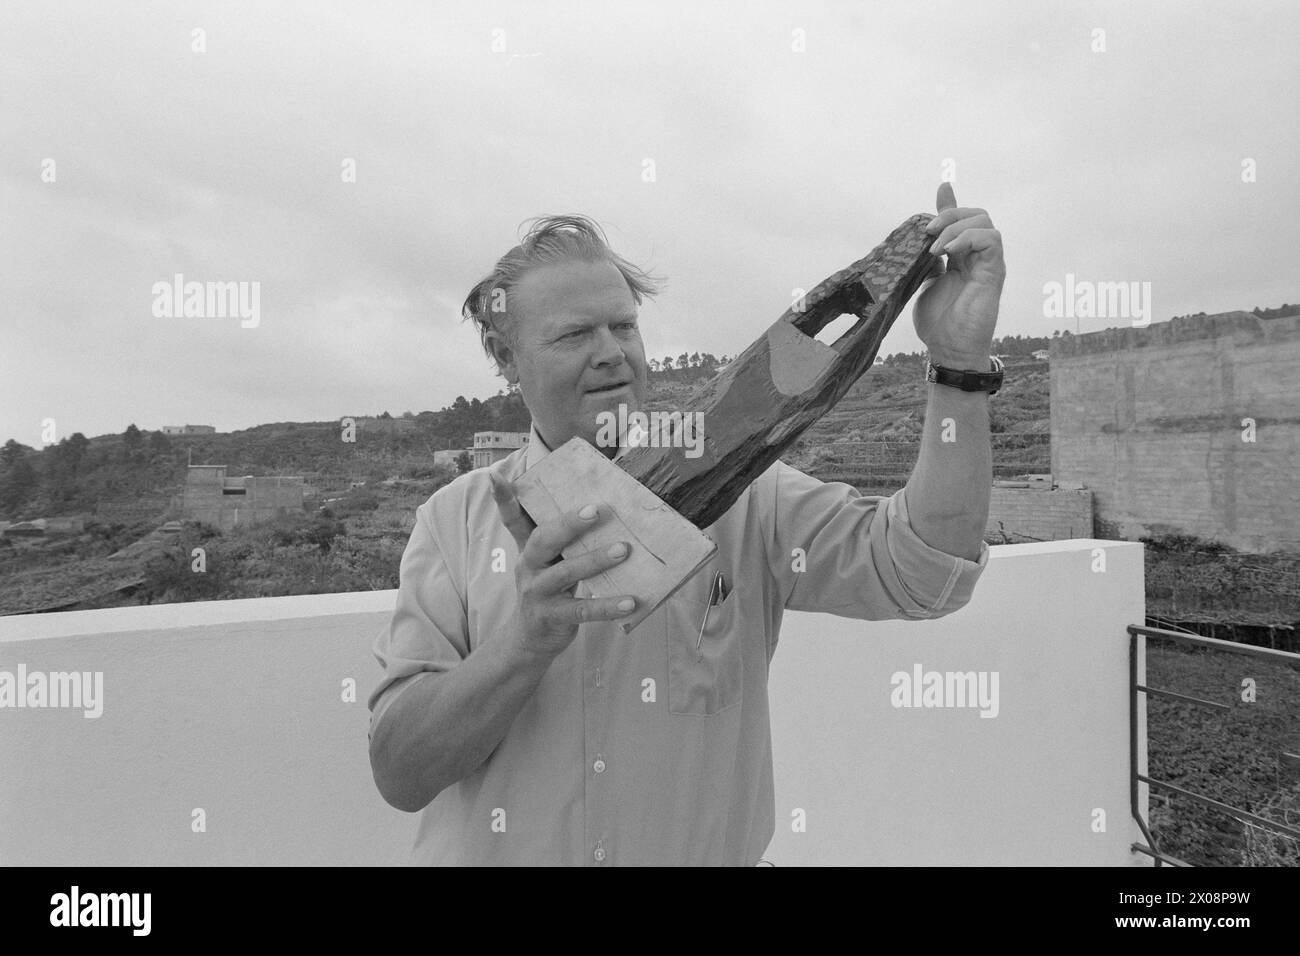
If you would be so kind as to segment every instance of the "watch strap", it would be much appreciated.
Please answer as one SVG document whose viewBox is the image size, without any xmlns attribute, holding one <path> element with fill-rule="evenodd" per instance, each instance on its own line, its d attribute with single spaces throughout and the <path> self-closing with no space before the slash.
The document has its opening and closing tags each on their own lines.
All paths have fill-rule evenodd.
<svg viewBox="0 0 1300 956">
<path fill-rule="evenodd" d="M 995 356 L 990 356 L 990 371 L 956 370 L 936 365 L 927 358 L 926 380 L 933 383 L 955 387 L 965 391 L 985 391 L 992 395 L 997 393 L 1003 383 L 1004 373 L 1004 362 Z"/>
</svg>

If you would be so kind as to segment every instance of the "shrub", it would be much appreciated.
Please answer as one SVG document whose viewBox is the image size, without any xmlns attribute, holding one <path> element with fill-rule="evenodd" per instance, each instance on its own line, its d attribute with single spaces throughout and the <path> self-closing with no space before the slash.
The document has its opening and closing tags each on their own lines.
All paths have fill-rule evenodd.
<svg viewBox="0 0 1300 956">
<path fill-rule="evenodd" d="M 1279 834 L 1244 820 L 1244 843 L 1241 862 L 1242 866 L 1280 866 L 1295 867 L 1300 866 L 1300 841 L 1283 834 Z M 1273 795 L 1256 812 L 1261 816 L 1294 827 L 1300 822 L 1300 782 Z"/>
<path fill-rule="evenodd" d="M 340 516 L 344 516 L 376 510 L 379 505 L 379 499 L 370 489 L 364 488 L 354 489 L 333 505 L 333 512 Z"/>
<path fill-rule="evenodd" d="M 223 576 L 219 562 L 215 567 L 209 555 L 207 570 L 203 572 L 192 571 L 188 552 L 178 558 L 173 555 L 159 556 L 148 562 L 145 571 L 146 580 L 136 593 L 142 603 L 151 604 L 214 600 L 222 598 Z"/>
</svg>

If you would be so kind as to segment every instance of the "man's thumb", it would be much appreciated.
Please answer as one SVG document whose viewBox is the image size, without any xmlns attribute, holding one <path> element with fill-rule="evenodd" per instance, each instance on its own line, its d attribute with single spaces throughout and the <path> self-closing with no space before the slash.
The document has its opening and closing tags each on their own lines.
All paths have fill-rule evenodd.
<svg viewBox="0 0 1300 956">
<path fill-rule="evenodd" d="M 503 522 L 515 540 L 519 551 L 523 551 L 527 541 L 532 532 L 534 525 L 520 506 L 512 483 L 498 476 L 495 472 L 489 471 L 493 496 Z"/>
<path fill-rule="evenodd" d="M 940 183 L 937 193 L 936 206 L 937 211 L 941 212 L 945 209 L 954 207 L 957 205 L 953 188 L 950 182 L 946 181 Z"/>
</svg>

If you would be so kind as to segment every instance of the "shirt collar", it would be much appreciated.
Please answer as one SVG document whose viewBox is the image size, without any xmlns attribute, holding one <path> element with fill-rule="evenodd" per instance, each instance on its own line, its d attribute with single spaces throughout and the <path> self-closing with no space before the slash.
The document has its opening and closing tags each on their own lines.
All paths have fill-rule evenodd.
<svg viewBox="0 0 1300 956">
<path fill-rule="evenodd" d="M 550 449 L 546 446 L 535 425 L 533 423 L 530 427 L 530 432 L 527 449 L 525 455 L 525 469 L 533 468 L 532 467 L 550 453 Z"/>
</svg>

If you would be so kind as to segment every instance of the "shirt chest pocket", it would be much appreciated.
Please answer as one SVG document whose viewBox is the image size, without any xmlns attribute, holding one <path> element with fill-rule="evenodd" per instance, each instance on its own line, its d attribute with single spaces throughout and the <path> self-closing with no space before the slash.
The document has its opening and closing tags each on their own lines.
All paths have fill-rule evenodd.
<svg viewBox="0 0 1300 956">
<path fill-rule="evenodd" d="M 664 605 L 664 626 L 666 632 L 669 710 L 671 714 L 709 716 L 725 710 L 742 700 L 743 629 L 737 608 L 740 602 L 730 574 L 723 572 L 727 594 L 718 604 L 711 606 L 709 600 L 719 566 L 708 565 L 694 576 Z"/>
</svg>

